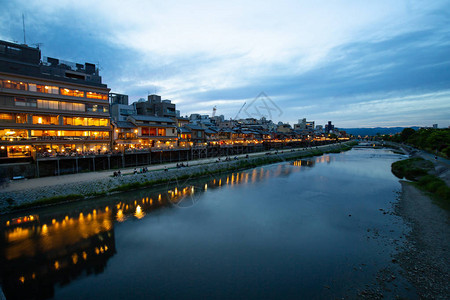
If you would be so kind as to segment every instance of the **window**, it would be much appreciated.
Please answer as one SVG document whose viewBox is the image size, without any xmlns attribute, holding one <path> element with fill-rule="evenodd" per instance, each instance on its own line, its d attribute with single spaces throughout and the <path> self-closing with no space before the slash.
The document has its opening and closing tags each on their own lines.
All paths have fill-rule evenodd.
<svg viewBox="0 0 450 300">
<path fill-rule="evenodd" d="M 35 107 L 37 106 L 36 103 L 36 99 L 24 98 L 15 98 L 15 106 Z"/>
<path fill-rule="evenodd" d="M 30 83 L 29 86 L 29 91 L 42 93 L 53 94 L 59 94 L 59 88 L 55 86 L 52 86 L 42 85 Z"/>
<path fill-rule="evenodd" d="M 159 128 L 158 131 L 158 136 L 165 136 L 166 134 L 165 133 L 165 129 L 163 128 Z"/>
<path fill-rule="evenodd" d="M 73 119 L 73 125 L 78 126 L 87 126 L 87 118 L 84 118 L 76 117 L 74 118 Z"/>
<path fill-rule="evenodd" d="M 63 125 L 73 125 L 73 118 L 71 117 L 63 117 Z"/>
<path fill-rule="evenodd" d="M 96 99 L 104 100 L 108 100 L 108 96 L 107 94 L 91 92 L 87 92 L 86 95 L 87 98 Z"/>
<path fill-rule="evenodd" d="M 27 114 L 19 113 L 17 114 L 15 114 L 15 123 L 20 124 L 24 124 L 28 123 L 27 116 Z"/>
<path fill-rule="evenodd" d="M 85 104 L 75 103 L 73 103 L 73 110 L 76 111 L 83 111 L 84 113 L 85 109 Z"/>
<path fill-rule="evenodd" d="M 84 97 L 84 93 L 83 91 L 67 89 L 68 88 L 60 88 L 61 95 L 70 96 L 80 97 Z"/>
<path fill-rule="evenodd" d="M 24 91 L 28 90 L 28 86 L 27 83 L 22 82 L 18 82 L 9 80 L 3 80 L 3 87 L 9 89 L 24 90 Z"/>
<path fill-rule="evenodd" d="M 73 109 L 73 103 L 67 102 L 60 102 L 60 109 L 63 110 L 72 111 Z"/>
<path fill-rule="evenodd" d="M 6 114 L 2 113 L 4 114 L 0 114 L 0 123 L 14 123 L 14 115 L 12 114 Z"/>
<path fill-rule="evenodd" d="M 49 125 L 55 125 L 59 124 L 58 120 L 58 116 L 39 115 L 33 115 L 32 119 L 32 123 L 34 124 Z"/>
<path fill-rule="evenodd" d="M 156 128 L 150 128 L 150 136 L 156 136 L 157 135 L 156 132 Z"/>
<path fill-rule="evenodd" d="M 58 110 L 58 101 L 42 100 L 38 99 L 37 102 L 37 107 L 43 109 L 47 109 Z"/>
</svg>

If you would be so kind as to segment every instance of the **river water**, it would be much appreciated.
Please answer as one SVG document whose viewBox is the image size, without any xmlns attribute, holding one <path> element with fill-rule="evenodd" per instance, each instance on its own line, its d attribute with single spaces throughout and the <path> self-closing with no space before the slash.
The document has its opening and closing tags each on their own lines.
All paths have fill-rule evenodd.
<svg viewBox="0 0 450 300">
<path fill-rule="evenodd" d="M 391 261 L 406 227 L 400 218 L 390 213 L 401 189 L 399 182 L 390 172 L 390 164 L 401 156 L 381 149 L 354 149 L 343 153 L 326 155 L 305 160 L 280 163 L 225 175 L 210 175 L 200 180 L 175 182 L 153 189 L 133 191 L 103 198 L 8 215 L 1 217 L 0 268 L 2 289 L 7 299 L 106 299 L 215 298 L 276 299 L 291 298 L 320 299 L 354 297 L 367 287 L 377 287 L 376 278 L 384 268 L 395 268 Z M 407 285 L 398 277 L 395 285 Z"/>
</svg>

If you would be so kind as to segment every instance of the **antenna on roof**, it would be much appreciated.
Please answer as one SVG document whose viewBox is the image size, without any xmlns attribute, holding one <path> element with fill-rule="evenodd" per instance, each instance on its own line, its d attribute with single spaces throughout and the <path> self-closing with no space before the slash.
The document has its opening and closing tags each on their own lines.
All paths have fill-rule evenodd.
<svg viewBox="0 0 450 300">
<path fill-rule="evenodd" d="M 26 44 L 26 39 L 25 26 L 24 15 L 22 12 L 23 25 L 23 29 L 24 41 L 25 46 Z"/>
</svg>

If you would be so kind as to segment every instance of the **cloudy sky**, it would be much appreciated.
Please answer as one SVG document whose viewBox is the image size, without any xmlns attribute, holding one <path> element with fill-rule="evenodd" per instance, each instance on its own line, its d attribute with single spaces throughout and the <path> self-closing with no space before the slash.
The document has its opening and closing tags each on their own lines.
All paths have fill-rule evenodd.
<svg viewBox="0 0 450 300">
<path fill-rule="evenodd" d="M 201 0 L 179 1 L 142 1 L 84 0 L 70 1 L 0 0 L 0 39 L 23 43 L 22 13 L 25 17 L 27 45 L 41 43 L 42 55 L 80 63 L 91 62 L 99 65 L 103 79 L 112 92 L 129 94 L 131 103 L 154 92 L 176 103 L 182 115 L 197 113 L 211 114 L 213 107 L 227 118 L 255 116 L 271 116 L 273 120 L 294 123 L 304 117 L 321 125 L 330 120 L 339 127 L 414 126 L 429 126 L 437 122 L 440 128 L 450 126 L 450 1 L 383 0 L 249 1 L 207 1 Z"/>
</svg>

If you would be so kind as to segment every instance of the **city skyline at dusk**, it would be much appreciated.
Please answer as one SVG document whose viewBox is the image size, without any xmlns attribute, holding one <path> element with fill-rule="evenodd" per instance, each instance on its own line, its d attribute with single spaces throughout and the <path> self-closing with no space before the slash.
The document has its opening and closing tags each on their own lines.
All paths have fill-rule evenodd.
<svg viewBox="0 0 450 300">
<path fill-rule="evenodd" d="M 364 3 L 349 1 L 344 4 L 327 1 L 311 4 L 306 2 L 286 1 L 242 4 L 237 2 L 220 3 L 196 1 L 183 4 L 174 2 L 154 3 L 103 1 L 90 2 L 46 1 L 45 5 L 37 1 L 13 1 L 1 4 L 4 8 L 0 14 L 0 39 L 24 43 L 22 13 L 25 20 L 26 42 L 29 46 L 39 46 L 43 55 L 76 62 L 89 62 L 98 64 L 103 80 L 113 92 L 127 94 L 132 102 L 155 93 L 176 103 L 182 115 L 194 113 L 211 114 L 213 107 L 217 106 L 217 115 L 234 118 L 244 103 L 249 104 L 263 91 L 282 111 L 272 118 L 274 122 L 283 121 L 293 124 L 304 117 L 323 125 L 329 120 L 343 128 L 359 127 L 430 126 L 436 122 L 441 127 L 449 126 L 450 97 L 449 78 L 449 21 L 444 9 L 449 1 L 434 1 L 430 3 L 411 1 Z"/>
</svg>

